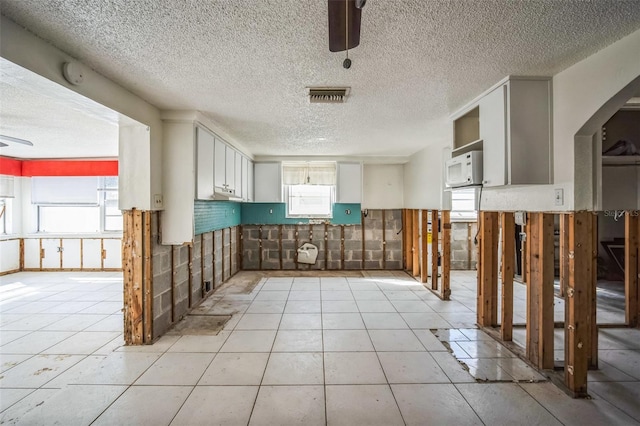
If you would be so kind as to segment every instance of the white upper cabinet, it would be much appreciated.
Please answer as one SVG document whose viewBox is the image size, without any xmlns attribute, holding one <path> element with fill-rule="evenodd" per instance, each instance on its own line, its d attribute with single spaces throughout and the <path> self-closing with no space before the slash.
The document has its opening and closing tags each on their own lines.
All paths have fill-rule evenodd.
<svg viewBox="0 0 640 426">
<path fill-rule="evenodd" d="M 242 190 L 241 194 L 243 201 L 249 201 L 249 160 L 245 157 L 241 155 L 241 168 L 242 172 L 241 174 L 242 180 L 242 184 L 241 188 Z"/>
<path fill-rule="evenodd" d="M 506 114 L 506 84 L 497 88 L 482 98 L 479 103 L 479 113 L 480 136 L 483 141 L 483 185 L 488 186 L 500 186 L 506 184 L 507 172 Z"/>
<path fill-rule="evenodd" d="M 215 140 L 213 135 L 204 129 L 197 127 L 196 132 L 196 199 L 203 200 L 208 200 L 213 198 L 214 190 L 214 148 Z"/>
<path fill-rule="evenodd" d="M 511 77 L 504 80 L 492 89 L 462 110 L 467 112 L 454 118 L 453 156 L 473 150 L 481 150 L 483 154 L 483 185 L 488 187 L 508 185 L 548 184 L 553 181 L 552 170 L 552 138 L 551 133 L 552 105 L 551 78 Z M 478 140 L 474 140 L 476 135 L 480 136 Z"/>
<path fill-rule="evenodd" d="M 215 143 L 214 167 L 215 187 L 220 188 L 226 188 L 227 183 L 226 176 L 226 153 L 227 145 L 221 140 L 216 138 Z"/>
<path fill-rule="evenodd" d="M 241 153 L 235 152 L 235 168 L 234 166 L 235 174 L 235 180 L 234 178 L 235 186 L 235 195 L 240 198 L 244 200 L 245 198 L 243 190 L 243 178 L 242 161 L 242 157 Z"/>
<path fill-rule="evenodd" d="M 362 203 L 362 163 L 337 163 L 337 192 L 336 203 Z"/>
<path fill-rule="evenodd" d="M 247 197 L 247 201 L 252 202 L 253 202 L 255 198 L 254 195 L 254 162 L 250 160 L 248 160 L 247 180 L 248 186 Z"/>
<path fill-rule="evenodd" d="M 226 170 L 225 174 L 226 178 L 226 189 L 230 191 L 231 193 L 235 193 L 236 187 L 236 176 L 235 172 L 236 162 L 235 164 L 236 151 L 232 148 L 230 146 L 226 146 L 226 152 L 225 156 Z"/>
<path fill-rule="evenodd" d="M 281 163 L 277 162 L 266 162 L 264 163 L 255 163 L 254 168 L 254 186 L 255 192 L 254 197 L 256 202 L 282 202 L 282 170 Z"/>
</svg>

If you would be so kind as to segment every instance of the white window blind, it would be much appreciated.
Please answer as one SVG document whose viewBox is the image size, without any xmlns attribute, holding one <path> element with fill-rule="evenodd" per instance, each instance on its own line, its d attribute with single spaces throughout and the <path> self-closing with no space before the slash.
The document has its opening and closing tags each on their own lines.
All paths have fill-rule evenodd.
<svg viewBox="0 0 640 426">
<path fill-rule="evenodd" d="M 0 178 L 0 198 L 14 198 L 14 176 L 2 175 Z"/>
<path fill-rule="evenodd" d="M 64 204 L 87 205 L 99 205 L 98 192 L 99 177 L 34 177 L 31 179 L 32 189 L 32 204 Z"/>
<path fill-rule="evenodd" d="M 288 162 L 283 164 L 283 185 L 336 185 L 336 162 Z"/>
</svg>

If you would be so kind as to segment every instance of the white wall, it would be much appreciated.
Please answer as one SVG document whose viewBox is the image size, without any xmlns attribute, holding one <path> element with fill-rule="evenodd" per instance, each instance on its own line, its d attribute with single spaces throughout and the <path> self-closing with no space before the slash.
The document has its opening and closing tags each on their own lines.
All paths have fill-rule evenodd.
<svg viewBox="0 0 640 426">
<path fill-rule="evenodd" d="M 448 203 L 447 196 L 443 191 L 444 185 L 443 176 L 444 154 L 448 151 L 451 140 L 449 136 L 448 140 L 434 143 L 415 154 L 411 156 L 409 162 L 404 165 L 404 207 L 411 209 L 438 209 L 447 208 Z"/>
<path fill-rule="evenodd" d="M 365 164 L 363 168 L 363 198 L 362 207 L 372 209 L 396 209 L 403 208 L 404 166 L 399 164 L 386 165 L 372 164 Z"/>
<path fill-rule="evenodd" d="M 140 172 L 149 176 L 150 188 L 143 193 L 135 194 L 135 206 L 140 209 L 147 210 L 152 208 L 153 194 L 162 193 L 162 172 L 161 168 L 162 154 L 162 131 L 159 110 L 155 107 L 113 82 L 86 67 L 83 84 L 75 86 L 68 83 L 62 76 L 62 67 L 64 63 L 75 59 L 50 44 L 17 25 L 5 17 L 1 17 L 0 26 L 0 56 L 10 61 L 118 112 L 150 127 L 150 151 L 149 156 L 150 162 L 136 162 L 136 167 Z"/>
<path fill-rule="evenodd" d="M 593 209 L 595 196 L 593 180 L 596 172 L 593 167 L 593 135 L 597 130 L 621 105 L 622 99 L 608 113 L 601 109 L 608 101 L 640 75 L 640 31 L 637 31 L 563 71 L 553 77 L 553 94 L 554 184 L 490 189 L 484 188 L 482 204 L 484 210 L 568 211 Z M 562 206 L 555 205 L 554 189 L 564 189 L 564 202 Z M 587 128 L 582 128 L 594 114 L 601 115 Z M 634 91 L 627 87 L 629 93 L 628 100 Z"/>
</svg>

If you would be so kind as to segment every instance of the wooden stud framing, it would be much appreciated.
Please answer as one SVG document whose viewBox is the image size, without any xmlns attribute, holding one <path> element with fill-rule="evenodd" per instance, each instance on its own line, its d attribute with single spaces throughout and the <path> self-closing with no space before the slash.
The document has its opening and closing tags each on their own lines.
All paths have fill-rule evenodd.
<svg viewBox="0 0 640 426">
<path fill-rule="evenodd" d="M 512 341 L 513 319 L 513 297 L 515 250 L 515 243 L 514 239 L 515 231 L 515 223 L 513 213 L 502 212 L 500 218 L 502 241 L 502 245 L 501 292 L 502 296 L 501 303 L 501 327 L 500 331 L 502 340 L 507 341 Z"/>
<path fill-rule="evenodd" d="M 151 240 L 152 236 L 151 228 L 152 216 L 154 213 L 147 211 L 143 213 L 143 244 L 144 268 L 143 293 L 143 337 L 144 343 L 148 344 L 152 343 L 153 323 L 153 257 Z"/>
<path fill-rule="evenodd" d="M 299 269 L 299 265 L 297 261 L 297 250 L 299 246 L 299 242 L 298 237 L 299 237 L 298 230 L 298 226 L 296 223 L 295 228 L 295 233 L 294 231 L 295 237 L 294 257 L 294 261 L 296 268 L 296 270 Z M 258 269 L 261 269 L 261 265 L 260 268 Z M 260 245 L 261 247 L 261 242 Z"/>
<path fill-rule="evenodd" d="M 439 214 L 438 210 L 431 210 L 431 220 L 432 224 L 431 227 L 432 231 L 431 248 L 431 290 L 438 290 L 439 262 Z"/>
<path fill-rule="evenodd" d="M 204 234 L 200 234 L 200 249 L 201 247 L 200 255 L 201 263 L 200 261 L 201 271 L 201 297 L 204 298 L 206 294 L 205 279 L 205 272 L 204 261 L 205 257 L 204 240 Z"/>
<path fill-rule="evenodd" d="M 19 267 L 21 271 L 25 269 L 24 266 L 25 261 L 24 250 L 25 252 L 24 245 L 24 239 L 21 238 L 19 242 L 20 251 L 19 266 Z"/>
<path fill-rule="evenodd" d="M 279 257 L 279 269 L 282 270 L 283 268 L 283 256 L 282 241 L 283 229 L 282 225 L 278 225 L 278 237 Z"/>
<path fill-rule="evenodd" d="M 593 267 L 591 246 L 592 242 L 592 220 L 590 212 L 577 212 L 569 215 L 569 278 L 566 292 L 565 315 L 565 383 L 569 390 L 576 396 L 587 396 L 587 380 L 588 360 L 590 349 L 587 345 L 590 335 L 590 303 L 592 280 L 593 275 L 591 269 Z"/>
<path fill-rule="evenodd" d="M 241 225 L 238 225 L 237 230 L 238 228 L 237 242 L 238 240 L 238 268 L 240 271 L 243 270 L 243 260 L 244 256 L 243 243 L 244 243 L 243 238 L 243 230 Z"/>
<path fill-rule="evenodd" d="M 472 260 L 472 241 L 471 234 L 472 226 L 470 222 L 467 226 L 467 269 L 471 270 Z"/>
<path fill-rule="evenodd" d="M 420 256 L 421 265 L 420 270 L 421 283 L 428 283 L 428 246 L 429 248 L 428 239 L 428 210 L 421 210 L 421 222 L 422 232 Z"/>
<path fill-rule="evenodd" d="M 498 213 L 481 211 L 479 223 L 480 227 L 478 249 L 478 299 L 477 316 L 479 325 L 488 327 L 497 325 L 497 288 L 498 274 L 497 270 L 498 226 Z"/>
<path fill-rule="evenodd" d="M 171 322 L 174 323 L 176 319 L 175 314 L 176 299 L 175 282 L 175 276 L 177 272 L 175 266 L 175 246 L 171 246 L 171 302 L 172 300 L 171 307 Z"/>
<path fill-rule="evenodd" d="M 40 237 L 39 242 L 39 248 L 40 256 L 39 265 L 39 269 L 42 270 L 43 266 L 43 259 L 45 255 L 44 250 L 42 246 L 42 240 Z"/>
<path fill-rule="evenodd" d="M 386 224 L 385 211 L 384 209 L 380 212 L 382 212 L 382 269 L 386 271 Z"/>
<path fill-rule="evenodd" d="M 451 230 L 450 211 L 446 210 L 442 212 L 442 275 L 440 296 L 442 300 L 449 300 L 451 292 L 450 285 L 450 271 L 451 249 Z"/>
<path fill-rule="evenodd" d="M 403 225 L 403 229 L 406 229 L 405 234 L 405 250 L 406 270 L 413 271 L 413 232 L 413 217 L 412 210 L 405 209 L 405 221 Z"/>
<path fill-rule="evenodd" d="M 62 239 L 61 237 L 59 240 L 58 250 L 59 256 L 59 265 L 60 269 L 63 269 L 63 251 L 64 249 Z"/>
<path fill-rule="evenodd" d="M 340 253 L 341 258 L 341 269 L 344 270 L 344 256 L 345 258 L 344 248 L 345 234 L 344 225 L 340 225 L 341 233 L 340 241 L 341 245 L 341 250 L 340 248 L 341 254 Z"/>
<path fill-rule="evenodd" d="M 123 242 L 123 268 L 124 290 L 124 336 L 126 344 L 137 345 L 144 343 L 143 314 L 143 269 L 144 257 L 142 211 L 135 209 L 123 212 L 124 219 Z"/>
<path fill-rule="evenodd" d="M 215 241 L 215 231 L 211 231 L 212 237 L 212 289 L 215 289 L 216 285 L 216 264 L 215 266 L 216 261 L 216 257 L 215 255 L 216 251 L 215 246 L 216 248 Z"/>
<path fill-rule="evenodd" d="M 104 248 L 104 239 L 100 239 L 100 243 L 101 261 L 101 269 L 104 269 L 104 260 L 106 257 L 106 252 Z"/>
<path fill-rule="evenodd" d="M 363 210 L 361 213 L 361 236 L 362 246 L 361 265 L 361 269 L 364 270 L 365 268 L 365 259 L 366 255 L 365 248 L 365 215 Z"/>
<path fill-rule="evenodd" d="M 412 252 L 413 256 L 412 263 L 412 275 L 415 277 L 420 275 L 420 234 L 419 217 L 420 211 L 416 209 L 411 211 L 412 217 Z"/>
<path fill-rule="evenodd" d="M 554 329 L 554 313 L 553 306 L 554 290 L 553 286 L 554 278 L 554 218 L 552 214 L 544 213 L 530 213 L 529 218 L 529 234 L 527 238 L 527 251 L 529 255 L 528 263 L 529 267 L 527 291 L 526 351 L 528 359 L 540 369 L 552 369 L 554 361 L 553 351 Z"/>
<path fill-rule="evenodd" d="M 635 328 L 638 324 L 639 311 L 638 290 L 638 277 L 639 269 L 638 264 L 639 258 L 638 254 L 640 223 L 640 216 L 631 215 L 630 212 L 626 212 L 625 219 L 625 320 L 627 325 Z"/>
<path fill-rule="evenodd" d="M 566 286 L 569 278 L 569 214 L 561 214 L 559 220 L 559 230 L 560 234 L 559 243 L 559 279 L 560 283 L 559 292 L 559 296 L 563 298 L 565 297 Z"/>
<path fill-rule="evenodd" d="M 592 274 L 591 281 L 591 289 L 590 322 L 591 332 L 589 346 L 591 350 L 588 363 L 589 365 L 589 369 L 598 369 L 598 337 L 597 314 L 597 264 L 598 230 L 598 225 L 597 214 L 592 213 L 591 216 L 592 223 L 591 228 L 591 234 L 592 238 L 591 245 L 591 258 L 592 266 L 591 270 Z"/>
<path fill-rule="evenodd" d="M 192 244 L 188 244 L 188 272 L 189 270 L 188 279 L 188 308 L 190 309 L 192 306 L 192 302 L 193 270 L 193 260 L 194 252 Z"/>
<path fill-rule="evenodd" d="M 325 221 L 324 228 L 324 269 L 327 270 L 328 268 L 328 225 Z M 281 268 L 282 270 L 282 266 L 281 264 Z"/>
</svg>

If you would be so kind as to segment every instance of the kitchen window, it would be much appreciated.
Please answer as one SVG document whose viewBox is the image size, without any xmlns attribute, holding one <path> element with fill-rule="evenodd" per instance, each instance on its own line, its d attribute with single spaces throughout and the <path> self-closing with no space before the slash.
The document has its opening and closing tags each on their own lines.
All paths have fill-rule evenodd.
<svg viewBox="0 0 640 426">
<path fill-rule="evenodd" d="M 331 218 L 335 200 L 336 180 L 336 162 L 284 162 L 283 167 L 283 187 L 287 209 L 287 217 L 294 218 Z"/>
</svg>

